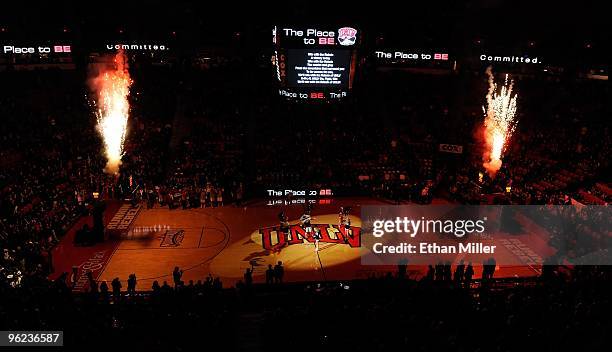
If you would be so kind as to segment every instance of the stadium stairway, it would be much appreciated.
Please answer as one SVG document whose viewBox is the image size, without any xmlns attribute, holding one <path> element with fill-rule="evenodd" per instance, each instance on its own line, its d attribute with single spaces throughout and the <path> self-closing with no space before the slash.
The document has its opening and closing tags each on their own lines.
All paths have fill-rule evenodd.
<svg viewBox="0 0 612 352">
<path fill-rule="evenodd" d="M 186 97 L 177 92 L 176 103 L 176 108 L 173 120 L 172 129 L 172 133 L 170 141 L 170 149 L 175 150 L 178 146 L 189 133 L 191 127 L 191 123 L 187 117 L 185 113 L 185 98 Z"/>
</svg>

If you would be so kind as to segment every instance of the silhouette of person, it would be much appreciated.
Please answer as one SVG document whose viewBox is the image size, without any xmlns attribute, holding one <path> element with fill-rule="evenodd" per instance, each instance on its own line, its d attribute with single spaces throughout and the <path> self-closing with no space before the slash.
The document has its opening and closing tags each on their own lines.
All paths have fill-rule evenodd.
<svg viewBox="0 0 612 352">
<path fill-rule="evenodd" d="M 441 281 L 443 280 L 444 272 L 444 266 L 442 262 L 440 261 L 435 267 L 435 280 L 437 281 Z"/>
<path fill-rule="evenodd" d="M 465 272 L 465 267 L 464 260 L 460 260 L 460 262 L 457 266 L 454 273 L 454 281 L 459 284 L 463 281 Z"/>
<path fill-rule="evenodd" d="M 78 276 L 79 270 L 78 266 L 73 266 L 72 268 L 72 272 L 70 276 L 70 284 L 71 288 L 73 288 L 75 287 L 78 280 L 79 274 Z"/>
<path fill-rule="evenodd" d="M 119 279 L 120 278 L 114 278 L 111 283 L 113 294 L 114 299 L 117 300 L 120 298 L 121 287 L 122 287 L 121 283 Z"/>
<path fill-rule="evenodd" d="M 127 290 L 128 294 L 135 294 L 136 292 L 136 286 L 137 282 L 136 275 L 134 274 L 130 274 L 128 280 L 128 285 Z"/>
<path fill-rule="evenodd" d="M 275 282 L 278 283 L 282 283 L 283 281 L 284 272 L 284 268 L 281 261 L 278 261 L 274 268 L 274 274 Z"/>
<path fill-rule="evenodd" d="M 434 267 L 430 264 L 429 266 L 428 264 L 428 270 L 426 276 L 426 280 L 429 281 L 433 281 L 435 276 L 435 271 Z"/>
<path fill-rule="evenodd" d="M 406 276 L 407 270 L 407 266 L 408 260 L 404 258 L 403 258 L 399 261 L 398 266 L 398 279 L 404 279 Z"/>
<path fill-rule="evenodd" d="M 97 296 L 99 289 L 98 285 L 96 281 L 93 277 L 93 273 L 90 271 L 87 272 L 87 277 L 88 279 L 90 292 L 95 296 Z"/>
<path fill-rule="evenodd" d="M 494 274 L 496 269 L 496 260 L 493 257 L 489 258 L 487 262 L 489 268 L 488 273 L 488 279 L 493 279 Z"/>
<path fill-rule="evenodd" d="M 268 284 L 269 285 L 274 283 L 274 270 L 272 265 L 270 264 L 269 263 L 268 268 L 266 271 L 266 284 Z"/>
<path fill-rule="evenodd" d="M 162 289 L 161 288 L 158 281 L 156 280 L 155 280 L 152 285 L 152 290 L 155 294 L 160 293 L 158 292 Z"/>
<path fill-rule="evenodd" d="M 180 267 L 176 266 L 173 271 L 173 279 L 175 287 L 175 288 L 183 284 L 181 280 L 183 273 L 183 271 L 178 268 Z"/>
<path fill-rule="evenodd" d="M 253 282 L 252 271 L 250 268 L 247 268 L 244 275 L 244 282 L 246 287 L 249 288 L 251 287 Z"/>
<path fill-rule="evenodd" d="M 102 298 L 103 301 L 107 301 L 108 297 L 109 288 L 107 283 L 108 282 L 104 281 L 100 284 L 100 291 Z"/>
<path fill-rule="evenodd" d="M 465 280 L 464 278 L 465 287 L 468 288 L 470 287 L 472 279 L 474 274 L 474 270 L 472 264 L 472 262 L 469 262 L 466 268 L 464 276 Z"/>
</svg>

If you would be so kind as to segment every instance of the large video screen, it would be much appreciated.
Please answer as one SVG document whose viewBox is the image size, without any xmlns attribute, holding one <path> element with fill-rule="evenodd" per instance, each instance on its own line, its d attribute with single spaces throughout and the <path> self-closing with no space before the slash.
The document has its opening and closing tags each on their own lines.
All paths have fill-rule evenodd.
<svg viewBox="0 0 612 352">
<path fill-rule="evenodd" d="M 359 31 L 351 26 L 329 26 L 322 28 L 300 28 L 288 26 L 286 27 L 275 27 L 273 31 L 274 55 L 273 53 L 274 75 L 279 84 L 279 94 L 290 99 L 306 100 L 317 99 L 327 100 L 346 97 L 352 88 L 357 60 L 357 48 L 359 41 Z"/>
<path fill-rule="evenodd" d="M 349 51 L 345 50 L 326 50 L 315 48 L 310 49 L 292 49 L 288 50 L 287 70 L 287 86 L 292 87 L 319 87 L 348 88 L 351 56 Z"/>
</svg>

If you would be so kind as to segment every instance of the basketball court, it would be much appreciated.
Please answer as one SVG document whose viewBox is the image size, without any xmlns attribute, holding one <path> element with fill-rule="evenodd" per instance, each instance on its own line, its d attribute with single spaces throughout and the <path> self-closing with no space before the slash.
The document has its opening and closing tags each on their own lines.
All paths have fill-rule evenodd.
<svg viewBox="0 0 612 352">
<path fill-rule="evenodd" d="M 204 280 L 207 276 L 220 277 L 226 288 L 243 279 L 246 268 L 253 268 L 255 283 L 265 281 L 265 269 L 281 260 L 285 269 L 285 282 L 360 279 L 397 271 L 396 266 L 365 266 L 361 264 L 360 209 L 362 205 L 383 205 L 388 203 L 370 198 L 324 199 L 313 206 L 313 225 L 322 230 L 323 238 L 320 243 L 320 249 L 316 253 L 313 241 L 304 236 L 298 221 L 304 210 L 304 203 L 287 204 L 275 202 L 259 201 L 240 207 L 232 206 L 198 209 L 177 209 L 159 208 L 130 210 L 132 216 L 128 219 L 122 209 L 129 209 L 129 205 L 109 206 L 105 220 L 110 239 L 90 247 L 76 247 L 72 242 L 75 229 L 91 219 L 80 220 L 55 249 L 53 255 L 55 271 L 51 279 L 75 266 L 79 267 L 79 283 L 75 289 L 82 290 L 87 288 L 85 273 L 90 270 L 98 280 L 110 282 L 116 277 L 125 282 L 130 274 L 136 274 L 140 290 L 148 289 L 156 279 L 161 285 L 165 280 L 172 286 L 172 271 L 177 266 L 184 271 L 183 280 Z M 542 244 L 522 243 L 519 238 L 499 240 L 502 255 L 535 255 L 532 247 L 537 246 L 540 254 Z M 495 277 L 539 275 L 539 266 L 527 265 L 521 266 L 499 267 Z M 352 232 L 346 232 L 338 224 L 338 210 L 340 206 L 351 207 Z M 282 209 L 290 220 L 289 236 L 279 230 L 278 214 Z M 427 266 L 408 266 L 408 275 L 417 280 L 425 274 Z M 117 223 L 123 223 L 123 231 L 114 231 Z M 476 277 L 480 277 L 481 267 L 475 266 Z"/>
</svg>

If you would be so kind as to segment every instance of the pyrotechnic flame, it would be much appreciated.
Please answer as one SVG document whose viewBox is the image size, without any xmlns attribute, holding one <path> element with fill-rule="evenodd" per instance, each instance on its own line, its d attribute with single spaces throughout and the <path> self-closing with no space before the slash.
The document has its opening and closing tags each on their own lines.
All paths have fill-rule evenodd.
<svg viewBox="0 0 612 352">
<path fill-rule="evenodd" d="M 517 94 L 513 92 L 513 82 L 508 83 L 508 75 L 506 75 L 504 84 L 498 94 L 497 89 L 497 85 L 494 81 L 494 77 L 490 66 L 486 71 L 489 81 L 489 89 L 486 97 L 487 103 L 487 107 L 483 106 L 483 110 L 485 117 L 484 124 L 485 128 L 484 133 L 486 148 L 483 157 L 483 165 L 491 177 L 493 178 L 502 165 L 502 156 L 508 141 L 516 127 L 516 123 L 515 116 L 517 108 Z"/>
<path fill-rule="evenodd" d="M 107 163 L 105 171 L 110 174 L 117 174 L 121 163 L 124 142 L 127 131 L 127 124 L 129 112 L 129 89 L 132 83 L 129 73 L 127 63 L 127 59 L 123 51 L 119 51 L 114 57 L 114 68 L 103 70 L 93 79 L 93 86 L 96 96 L 96 116 L 98 124 L 97 128 L 103 139 Z"/>
</svg>

